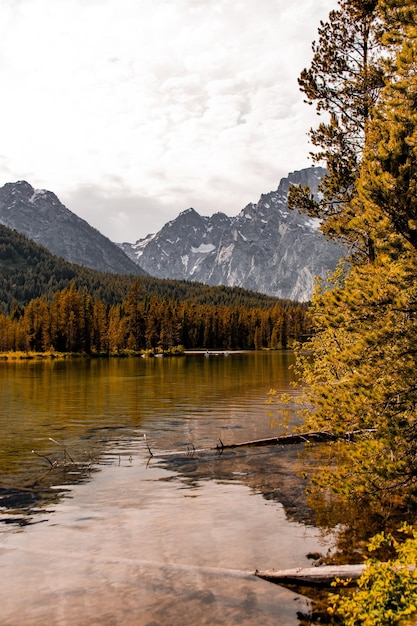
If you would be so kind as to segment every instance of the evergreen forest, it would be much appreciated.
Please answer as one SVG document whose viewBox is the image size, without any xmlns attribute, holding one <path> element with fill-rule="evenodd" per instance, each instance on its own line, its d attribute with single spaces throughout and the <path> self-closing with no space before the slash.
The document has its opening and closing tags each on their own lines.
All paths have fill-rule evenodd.
<svg viewBox="0 0 417 626">
<path fill-rule="evenodd" d="M 237 288 L 213 287 L 191 282 L 106 274 L 71 264 L 52 255 L 44 248 L 4 226 L 0 226 L 0 304 L 0 351 L 48 352 L 52 351 L 91 354 L 117 354 L 149 351 L 172 352 L 174 348 L 231 350 L 238 349 L 286 348 L 293 345 L 295 341 L 302 341 L 311 333 L 311 324 L 307 305 L 285 301 Z"/>
<path fill-rule="evenodd" d="M 331 611 L 343 625 L 409 625 L 417 623 L 417 147 L 417 3 L 413 0 L 336 0 L 336 8 L 320 24 L 310 66 L 302 70 L 298 82 L 306 102 L 317 109 L 318 123 L 310 132 L 313 162 L 327 167 L 318 199 L 306 187 L 291 187 L 288 203 L 321 220 L 322 231 L 349 251 L 334 273 L 318 283 L 309 306 L 238 290 L 172 281 L 105 275 L 64 263 L 17 234 L 0 227 L 0 350 L 55 350 L 93 354 L 183 348 L 220 349 L 287 348 L 301 341 L 297 354 L 297 373 L 303 382 L 305 404 L 303 429 L 330 433 L 336 440 L 326 445 L 327 455 L 314 476 L 309 496 L 323 526 L 334 502 L 342 503 L 350 524 L 338 529 L 340 552 L 362 562 L 370 533 L 376 534 L 369 545 L 369 567 L 356 593 L 337 596 Z M 370 520 L 366 528 L 358 526 L 358 518 Z"/>
<path fill-rule="evenodd" d="M 371 541 L 369 566 L 356 594 L 340 597 L 333 608 L 342 624 L 415 624 L 417 615 L 416 535 L 417 473 L 417 4 L 412 0 L 340 0 L 327 21 L 320 24 L 310 66 L 300 73 L 299 86 L 309 104 L 315 106 L 320 117 L 318 125 L 310 131 L 313 161 L 327 165 L 319 199 L 313 197 L 308 188 L 292 188 L 289 205 L 300 206 L 310 215 L 320 218 L 326 236 L 346 244 L 350 253 L 334 274 L 317 286 L 311 307 L 314 331 L 306 346 L 314 355 L 312 359 L 299 351 L 298 369 L 306 385 L 309 408 L 305 413 L 306 426 L 339 435 L 352 433 L 350 441 L 343 439 L 329 446 L 328 462 L 316 478 L 311 498 L 328 504 L 335 497 L 352 511 L 352 525 L 344 537 L 345 546 L 355 538 L 358 552 L 365 535 L 355 535 L 355 519 L 369 512 L 369 527 L 380 533 Z M 381 554 L 385 563 L 374 560 Z"/>
</svg>

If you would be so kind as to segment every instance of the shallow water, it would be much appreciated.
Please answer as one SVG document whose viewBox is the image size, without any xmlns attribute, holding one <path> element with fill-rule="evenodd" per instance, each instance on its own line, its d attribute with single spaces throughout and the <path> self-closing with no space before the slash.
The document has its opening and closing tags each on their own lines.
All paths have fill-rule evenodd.
<svg viewBox="0 0 417 626">
<path fill-rule="evenodd" d="M 304 597 L 255 577 L 254 570 L 309 565 L 308 552 L 326 552 L 332 542 L 314 526 L 314 518 L 305 501 L 303 482 L 296 473 L 298 447 L 215 450 L 217 444 L 279 435 L 281 414 L 265 404 L 271 387 L 293 394 L 290 353 L 253 353 L 205 358 L 202 354 L 172 359 L 113 359 L 107 360 L 0 364 L 1 432 L 0 483 L 3 495 L 0 522 L 0 624 L 17 626 L 106 624 L 165 625 L 225 624 L 299 625 L 310 604 Z"/>
</svg>

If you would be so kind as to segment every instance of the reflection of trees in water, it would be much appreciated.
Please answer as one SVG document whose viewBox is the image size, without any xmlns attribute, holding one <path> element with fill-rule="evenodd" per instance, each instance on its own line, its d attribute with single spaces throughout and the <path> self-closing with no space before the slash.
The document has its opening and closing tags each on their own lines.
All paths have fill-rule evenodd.
<svg viewBox="0 0 417 626">
<path fill-rule="evenodd" d="M 39 463 L 29 468 L 23 468 L 20 472 L 7 476 L 4 483 L 0 484 L 0 506 L 6 514 L 0 517 L 0 522 L 8 524 L 16 524 L 22 526 L 33 523 L 33 516 L 40 512 L 44 512 L 48 506 L 56 505 L 68 491 L 70 485 L 78 484 L 90 479 L 93 472 L 98 471 L 98 467 L 94 463 L 91 452 L 85 453 L 82 460 L 73 459 L 65 447 L 59 447 L 58 452 L 54 451 L 49 455 L 42 455 L 34 453 Z"/>
<path fill-rule="evenodd" d="M 162 465 L 165 469 L 177 472 L 186 485 L 190 487 L 198 487 L 199 481 L 210 480 L 221 482 L 231 482 L 241 484 L 260 494 L 266 499 L 282 504 L 289 520 L 305 524 L 315 524 L 315 513 L 307 502 L 305 490 L 309 481 L 302 474 L 299 459 L 299 452 L 300 446 L 293 446 L 285 448 L 272 446 L 266 448 L 236 449 L 232 450 L 197 452 L 190 451 L 188 455 L 169 456 L 153 460 Z"/>
<path fill-rule="evenodd" d="M 328 554 L 310 555 L 316 564 L 330 564 L 361 563 L 368 556 L 367 549 L 369 538 L 382 531 L 395 533 L 403 521 L 413 519 L 416 513 L 382 499 L 378 502 L 362 500 L 347 501 L 337 497 L 324 490 L 314 489 L 311 478 L 317 474 L 332 454 L 329 444 L 313 444 L 308 446 L 274 447 L 253 449 L 225 450 L 220 454 L 215 452 L 193 453 L 151 460 L 176 473 L 188 488 L 198 489 L 200 481 L 211 480 L 219 482 L 231 482 L 245 485 L 268 500 L 282 504 L 288 520 L 304 524 L 311 524 L 334 536 L 334 546 Z M 331 590 L 305 588 L 287 585 L 289 589 L 307 596 L 312 602 L 311 611 L 297 615 L 300 626 L 316 624 L 334 624 L 333 619 L 327 612 Z M 385 548 L 372 553 L 373 557 L 383 560 L 393 557 Z"/>
<path fill-rule="evenodd" d="M 383 530 L 392 531 L 411 513 L 403 508 L 396 508 L 392 503 L 381 501 L 377 504 L 365 500 L 345 501 L 326 491 L 315 489 L 312 480 L 322 468 L 329 452 L 329 446 L 325 444 L 312 444 L 307 446 L 297 445 L 285 447 L 269 446 L 265 448 L 243 448 L 228 450 L 195 452 L 191 450 L 187 453 L 172 454 L 152 459 L 150 463 L 157 463 L 168 470 L 175 471 L 186 485 L 191 488 L 198 488 L 200 481 L 209 480 L 238 483 L 246 486 L 260 494 L 266 499 L 282 504 L 288 519 L 295 522 L 306 524 L 313 524 L 324 531 L 334 533 L 337 540 L 334 553 L 328 556 L 328 561 L 336 563 L 348 562 L 355 563 L 363 560 L 365 544 L 372 535 Z"/>
<path fill-rule="evenodd" d="M 328 563 L 362 563 L 365 557 L 369 556 L 366 549 L 369 539 L 379 532 L 390 532 L 395 534 L 403 522 L 415 519 L 416 511 L 414 504 L 410 501 L 410 506 L 405 506 L 403 500 L 396 501 L 392 494 L 381 491 L 378 497 L 367 497 L 366 493 L 350 497 L 350 491 L 345 488 L 341 478 L 337 495 L 326 487 L 326 477 L 328 469 L 332 470 L 339 464 L 344 462 L 340 454 L 341 448 L 331 443 L 326 445 L 305 447 L 301 455 L 300 463 L 313 479 L 314 484 L 310 485 L 307 500 L 309 506 L 314 512 L 316 525 L 324 530 L 333 530 L 335 538 L 335 547 L 328 559 Z M 374 551 L 373 556 L 382 559 L 384 555 L 379 556 Z M 313 471 L 307 469 L 309 466 Z"/>
<path fill-rule="evenodd" d="M 243 448 L 231 450 L 223 450 L 221 454 L 217 452 L 193 453 L 192 451 L 187 455 L 170 456 L 152 459 L 150 463 L 160 463 L 166 470 L 174 471 L 178 475 L 169 477 L 176 480 L 178 476 L 189 489 L 198 489 L 200 482 L 210 480 L 244 485 L 269 501 L 273 501 L 282 505 L 289 521 L 309 525 L 321 526 L 322 510 L 316 511 L 313 502 L 309 502 L 306 490 L 311 484 L 308 474 L 314 471 L 314 464 L 319 463 L 318 459 L 303 463 L 299 453 L 305 446 L 296 445 L 285 447 L 270 446 L 266 448 Z M 310 611 L 297 613 L 300 626 L 330 623 L 327 611 L 327 591 L 301 589 L 289 586 L 288 588 L 309 598 L 312 602 Z M 339 523 L 343 511 L 339 511 L 339 516 L 334 524 Z M 311 557 L 324 557 L 327 555 L 311 555 Z M 331 526 L 326 526 L 326 530 L 332 531 Z"/>
</svg>

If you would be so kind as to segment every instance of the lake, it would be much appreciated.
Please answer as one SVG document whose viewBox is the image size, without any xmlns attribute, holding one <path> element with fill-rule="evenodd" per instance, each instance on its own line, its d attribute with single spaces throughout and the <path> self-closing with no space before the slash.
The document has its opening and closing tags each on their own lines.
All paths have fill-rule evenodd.
<svg viewBox="0 0 417 626">
<path fill-rule="evenodd" d="M 290 422 L 297 419 L 291 402 L 287 408 L 267 405 L 268 393 L 272 388 L 290 394 L 296 403 L 298 391 L 291 385 L 294 377 L 291 352 L 258 352 L 211 355 L 198 354 L 172 358 L 125 358 L 0 362 L 0 563 L 2 584 L 0 590 L 0 624 L 9 626 L 132 625 L 144 626 L 245 625 L 296 625 L 308 623 L 309 601 L 301 595 L 253 576 L 256 569 L 283 568 L 312 565 L 309 553 L 328 553 L 333 539 L 316 527 L 314 514 L 308 507 L 304 493 L 305 484 L 297 471 L 300 446 L 247 448 L 218 451 L 216 446 L 283 434 L 282 412 Z"/>
</svg>

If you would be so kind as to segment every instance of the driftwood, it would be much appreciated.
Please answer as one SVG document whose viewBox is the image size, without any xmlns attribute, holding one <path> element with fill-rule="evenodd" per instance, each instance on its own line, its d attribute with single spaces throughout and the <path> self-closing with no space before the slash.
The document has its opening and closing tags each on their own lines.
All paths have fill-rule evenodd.
<svg viewBox="0 0 417 626">
<path fill-rule="evenodd" d="M 249 447 L 275 445 L 288 445 L 315 442 L 335 441 L 340 440 L 353 441 L 356 436 L 365 434 L 375 432 L 375 429 L 367 429 L 344 433 L 345 434 L 339 436 L 326 431 L 319 431 L 286 435 L 275 437 L 262 439 L 230 444 L 224 444 L 220 439 L 218 444 L 216 447 L 217 450 L 221 450 L 242 447 Z"/>
<path fill-rule="evenodd" d="M 366 567 L 363 563 L 354 565 L 336 565 L 309 567 L 303 567 L 281 570 L 275 570 L 255 571 L 256 576 L 274 583 L 285 585 L 311 586 L 328 587 L 337 579 L 341 579 L 349 582 L 349 584 L 354 585 Z"/>
<path fill-rule="evenodd" d="M 375 429 L 364 429 L 345 433 L 340 435 L 336 435 L 327 431 L 315 431 L 303 433 L 298 433 L 236 443 L 226 444 L 220 439 L 218 444 L 214 447 L 208 448 L 195 448 L 193 444 L 187 450 L 163 452 L 156 454 L 153 453 L 146 438 L 146 434 L 143 435 L 146 447 L 147 447 L 150 457 L 164 457 L 184 455 L 193 456 L 197 453 L 206 453 L 216 449 L 221 454 L 223 450 L 247 447 L 255 447 L 279 445 L 283 446 L 288 445 L 325 442 L 343 440 L 353 442 L 357 436 L 359 436 L 375 432 Z"/>
<path fill-rule="evenodd" d="M 326 441 L 331 441 L 338 440 L 336 436 L 324 431 L 317 431 L 308 433 L 287 435 L 243 442 L 239 443 L 225 444 L 219 439 L 219 443 L 216 447 L 216 449 L 221 450 L 242 447 L 256 447 L 274 445 L 288 445 L 304 443 Z"/>
</svg>

